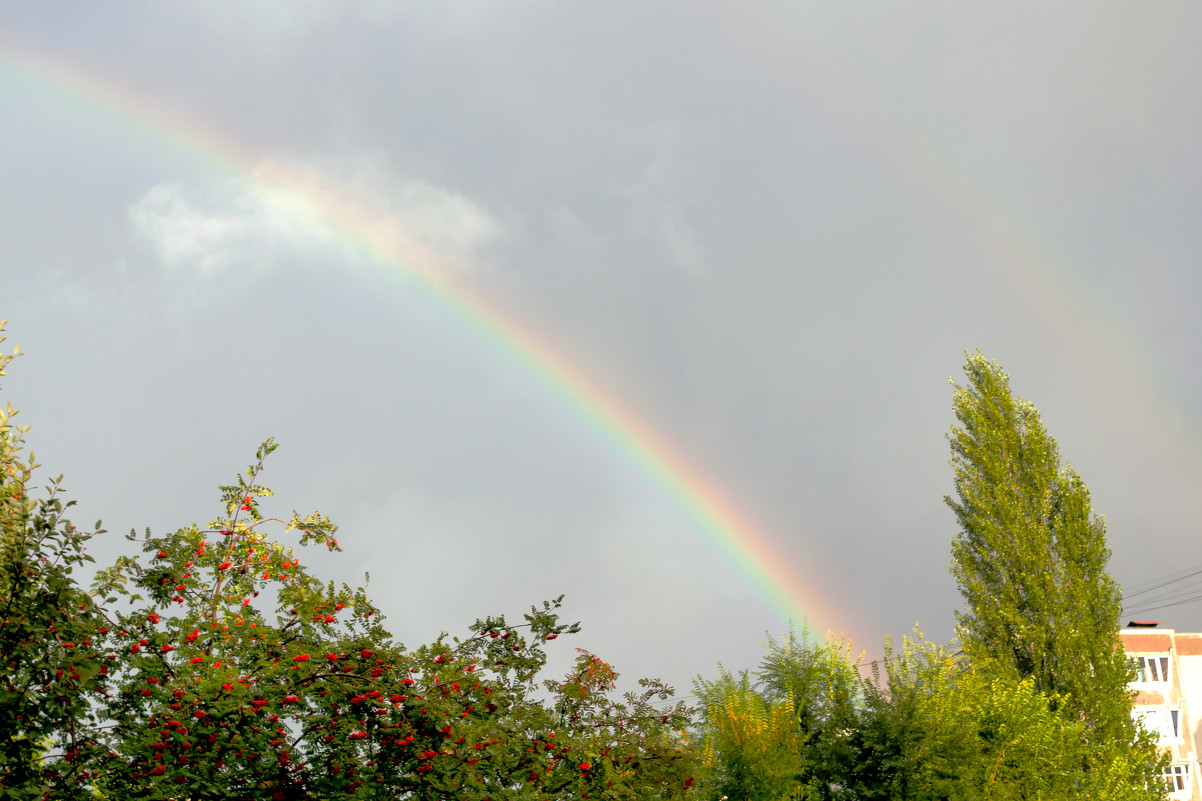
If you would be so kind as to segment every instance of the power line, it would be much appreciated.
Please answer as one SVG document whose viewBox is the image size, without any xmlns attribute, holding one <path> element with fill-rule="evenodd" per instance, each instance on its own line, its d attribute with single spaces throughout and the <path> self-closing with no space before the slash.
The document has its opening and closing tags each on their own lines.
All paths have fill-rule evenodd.
<svg viewBox="0 0 1202 801">
<path fill-rule="evenodd" d="M 1128 593 L 1123 594 L 1125 599 L 1135 598 L 1182 581 L 1202 575 L 1202 567 L 1196 567 L 1153 580 Z"/>
<path fill-rule="evenodd" d="M 1183 599 L 1167 601 L 1163 604 L 1159 604 L 1154 606 L 1143 606 L 1136 610 L 1128 613 L 1132 616 L 1139 615 L 1161 609 L 1167 609 L 1172 606 L 1181 606 L 1185 604 L 1191 604 L 1195 601 L 1202 600 L 1202 592 Z"/>
<path fill-rule="evenodd" d="M 1157 610 L 1178 606 L 1202 600 L 1202 566 L 1195 566 L 1156 578 L 1138 585 L 1129 593 L 1123 593 L 1123 615 L 1134 616 Z"/>
</svg>

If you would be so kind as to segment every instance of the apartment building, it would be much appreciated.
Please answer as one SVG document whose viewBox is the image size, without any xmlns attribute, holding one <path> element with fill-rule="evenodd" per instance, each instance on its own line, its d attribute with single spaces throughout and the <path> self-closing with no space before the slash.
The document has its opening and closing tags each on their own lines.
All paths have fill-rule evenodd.
<svg viewBox="0 0 1202 801">
<path fill-rule="evenodd" d="M 1137 694 L 1134 700 L 1133 715 L 1147 729 L 1157 735 L 1160 747 L 1170 752 L 1172 761 L 1165 775 L 1170 791 L 1169 798 L 1202 801 L 1197 756 L 1202 745 L 1202 633 L 1179 633 L 1154 622 L 1134 621 L 1119 632 L 1125 652 L 1136 661 L 1137 676 L 1130 686 Z"/>
</svg>

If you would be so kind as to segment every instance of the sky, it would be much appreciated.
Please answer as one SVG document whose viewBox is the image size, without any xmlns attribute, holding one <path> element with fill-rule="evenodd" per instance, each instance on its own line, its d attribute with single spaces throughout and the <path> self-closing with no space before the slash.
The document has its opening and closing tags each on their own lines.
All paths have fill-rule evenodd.
<svg viewBox="0 0 1202 801">
<path fill-rule="evenodd" d="M 948 571 L 955 521 L 942 499 L 953 490 L 948 448 L 952 387 L 970 350 L 1001 362 L 1016 392 L 1034 403 L 1106 519 L 1112 572 L 1128 593 L 1126 614 L 1202 631 L 1202 600 L 1147 609 L 1202 593 L 1202 522 L 1201 231 L 1202 193 L 1202 8 L 1194 3 L 839 4 L 742 2 L 370 2 L 129 2 L 6 4 L 0 11 L 0 318 L 24 354 L 4 377 L 3 399 L 18 408 L 46 480 L 60 474 L 77 522 L 104 521 L 91 550 L 102 563 L 125 551 L 128 530 L 166 532 L 219 515 L 217 486 L 230 481 L 268 436 L 281 445 L 267 463 L 268 513 L 320 510 L 338 523 L 343 554 L 301 554 L 316 574 L 368 588 L 398 639 L 414 645 L 564 594 L 564 615 L 584 629 L 552 654 L 552 670 L 565 668 L 579 646 L 613 663 L 626 679 L 656 675 L 689 694 L 693 677 L 754 666 L 764 640 L 795 626 L 849 638 L 870 659 L 918 625 L 931 640 L 950 640 L 960 596 Z M 1137 596 L 1166 576 L 1181 581 Z"/>
</svg>

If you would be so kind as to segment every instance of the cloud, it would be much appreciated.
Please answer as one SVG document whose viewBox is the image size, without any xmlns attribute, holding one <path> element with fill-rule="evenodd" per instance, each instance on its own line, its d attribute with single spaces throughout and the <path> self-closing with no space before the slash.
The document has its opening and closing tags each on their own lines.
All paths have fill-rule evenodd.
<svg viewBox="0 0 1202 801">
<path fill-rule="evenodd" d="M 137 234 L 148 243 L 165 266 L 171 269 L 192 271 L 203 277 L 215 277 L 234 269 L 261 269 L 287 250 L 298 249 L 323 237 L 321 233 L 298 227 L 251 183 L 240 181 L 204 189 L 173 182 L 156 185 L 129 208 L 129 218 Z"/>
<path fill-rule="evenodd" d="M 696 144 L 696 137 L 671 124 L 659 123 L 637 131 L 626 132 L 623 137 L 629 156 L 640 165 L 617 189 L 626 198 L 636 225 L 663 249 L 675 265 L 689 272 L 699 272 L 704 260 L 704 250 L 693 232 L 688 220 L 685 184 L 687 176 L 683 157 L 688 149 Z"/>
<path fill-rule="evenodd" d="M 411 181 L 401 186 L 394 196 L 395 212 L 398 218 L 405 220 L 407 227 L 419 232 L 419 236 L 439 252 L 462 264 L 471 261 L 479 245 L 498 236 L 499 228 L 492 218 L 481 208 L 462 195 L 422 181 Z"/>
<path fill-rule="evenodd" d="M 329 0 L 295 0 L 286 4 L 265 0 L 195 0 L 181 7 L 195 19 L 208 27 L 212 32 L 223 36 L 256 42 L 260 47 L 267 46 L 275 49 L 286 43 L 300 39 L 329 24 L 337 18 L 337 4 Z"/>
<path fill-rule="evenodd" d="M 60 267 L 56 267 L 39 272 L 35 278 L 37 289 L 34 295 L 38 301 L 33 307 L 38 311 L 57 314 L 65 312 L 76 318 L 88 316 L 93 318 L 108 311 L 110 306 L 107 293 L 90 281 L 88 276 L 70 272 Z"/>
<path fill-rule="evenodd" d="M 245 276 L 284 264 L 353 267 L 364 263 L 364 252 L 375 258 L 396 258 L 419 263 L 423 269 L 472 269 L 480 267 L 479 250 L 500 234 L 500 227 L 482 207 L 460 193 L 420 179 L 396 180 L 379 162 L 360 160 L 326 166 L 316 163 L 275 159 L 262 162 L 249 176 L 206 187 L 190 186 L 175 182 L 155 185 L 129 208 L 129 218 L 136 234 L 148 244 L 165 267 L 209 279 L 235 271 Z"/>
</svg>

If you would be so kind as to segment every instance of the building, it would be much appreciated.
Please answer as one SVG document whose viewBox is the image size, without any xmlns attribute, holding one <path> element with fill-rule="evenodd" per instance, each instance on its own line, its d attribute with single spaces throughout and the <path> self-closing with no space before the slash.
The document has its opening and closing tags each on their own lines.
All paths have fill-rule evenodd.
<svg viewBox="0 0 1202 801">
<path fill-rule="evenodd" d="M 1202 633 L 1177 633 L 1173 628 L 1162 628 L 1155 622 L 1133 621 L 1119 633 L 1124 649 L 1136 662 L 1137 676 L 1130 686 L 1137 694 L 1134 700 L 1133 715 L 1145 728 L 1157 735 L 1160 747 L 1170 752 L 1172 761 L 1166 773 L 1170 798 L 1202 801 L 1202 789 L 1199 785 L 1197 756 L 1202 745 Z"/>
</svg>

